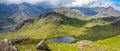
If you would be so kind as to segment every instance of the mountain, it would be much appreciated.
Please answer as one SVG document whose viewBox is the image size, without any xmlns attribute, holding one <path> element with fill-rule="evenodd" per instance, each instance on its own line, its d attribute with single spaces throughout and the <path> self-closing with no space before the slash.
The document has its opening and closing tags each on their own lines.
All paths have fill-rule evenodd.
<svg viewBox="0 0 120 51">
<path fill-rule="evenodd" d="M 110 38 L 115 37 L 119 35 L 120 35 L 120 26 L 117 24 L 119 24 L 118 22 L 120 21 L 115 21 L 118 19 L 119 20 L 120 17 L 108 17 L 98 18 L 94 18 L 88 19 L 89 18 L 91 17 L 86 17 L 82 16 L 81 11 L 80 13 L 78 9 L 77 11 L 73 9 L 63 8 L 58 8 L 54 10 L 55 11 L 40 14 L 38 17 L 31 18 L 23 21 L 19 24 L 18 24 L 13 28 L 15 29 L 7 33 L 0 35 L 0 39 L 7 39 L 5 38 L 12 40 L 16 40 L 20 41 L 17 39 L 24 37 L 28 37 L 31 39 L 23 41 L 19 43 L 15 43 L 21 51 L 27 51 L 31 50 L 36 51 L 35 47 L 36 47 L 35 45 L 42 39 L 46 40 L 47 42 L 47 43 L 52 51 L 55 51 L 61 49 L 64 51 L 68 50 L 69 48 L 73 48 L 69 50 L 73 51 L 77 51 L 79 50 L 78 48 L 80 47 L 74 47 L 77 46 L 76 43 L 78 41 L 85 40 L 89 40 L 95 42 L 100 40 L 104 40 Z M 75 42 L 71 43 L 62 43 L 50 42 L 48 41 L 49 39 L 59 37 L 57 38 L 62 37 L 64 36 L 68 36 L 72 37 L 76 39 Z M 90 48 L 91 46 L 88 48 L 85 46 L 85 48 L 81 49 L 87 51 L 88 51 L 92 49 L 93 51 L 97 49 L 99 50 L 103 50 L 107 48 L 107 50 L 116 49 L 120 49 L 115 47 L 113 49 L 111 46 L 116 46 L 114 45 L 110 45 L 109 47 L 104 48 L 105 45 L 102 46 L 102 48 L 100 48 L 101 46 L 99 48 L 99 45 L 102 45 L 98 43 L 96 46 L 96 44 L 91 47 L 93 48 Z M 79 17 L 84 18 L 82 17 L 86 18 L 87 20 L 79 19 L 74 17 Z M 28 46 L 29 44 L 29 49 L 25 46 Z M 63 47 L 64 48 L 59 48 L 59 47 Z M 23 48 L 24 46 L 24 50 Z M 112 48 L 108 48 L 110 47 Z"/>
<path fill-rule="evenodd" d="M 98 13 L 91 8 L 87 8 L 79 7 L 74 7 L 70 9 L 77 9 L 83 14 L 86 16 L 93 16 L 97 14 Z"/>
<path fill-rule="evenodd" d="M 12 13 L 14 14 L 10 16 L 12 18 L 16 20 L 17 21 L 23 21 L 30 18 L 40 15 L 42 13 L 47 12 L 53 10 L 48 8 L 45 9 L 41 7 L 37 8 L 39 7 L 26 3 L 23 3 L 18 5 L 18 9 L 16 13 Z M 46 10 L 46 11 L 45 12 L 45 10 Z"/>
<path fill-rule="evenodd" d="M 16 12 L 17 12 L 17 5 L 15 4 L 8 5 L 2 4 L 0 4 L 0 17 L 6 17 L 7 18 L 11 16 L 9 15 L 11 15 Z"/>
<path fill-rule="evenodd" d="M 97 16 L 120 16 L 120 12 L 119 11 L 114 9 L 114 8 L 110 6 L 110 7 L 100 9 L 98 12 Z"/>
<path fill-rule="evenodd" d="M 66 8 L 55 8 L 57 9 L 52 8 L 42 7 L 39 5 L 34 5 L 27 3 L 23 3 L 19 4 L 9 4 L 11 5 L 0 4 L 0 18 L 4 18 L 4 20 L 7 19 L 5 20 L 9 19 L 14 20 L 11 22 L 15 23 L 13 22 L 19 23 L 24 21 L 25 20 L 30 19 L 36 17 L 37 17 L 41 14 L 46 12 L 50 12 L 53 11 L 60 14 L 63 14 L 68 17 L 73 18 L 81 19 L 82 21 L 82 19 L 85 20 L 86 18 L 86 17 L 95 16 L 95 17 L 104 16 L 104 17 L 117 16 L 119 15 L 119 12 L 113 8 L 112 7 L 104 8 L 105 7 L 97 8 L 84 8 L 80 7 Z M 6 26 L 4 25 L 8 26 L 6 21 L 6 24 L 3 25 Z M 89 19 L 88 17 L 87 20 L 88 19 Z"/>
<path fill-rule="evenodd" d="M 10 40 L 12 40 L 8 42 L 15 44 L 20 51 L 38 51 L 36 47 L 37 43 L 39 46 L 41 43 L 39 43 L 41 40 L 45 42 L 46 46 L 47 44 L 49 48 L 48 50 L 48 47 L 46 51 L 120 51 L 120 12 L 116 10 L 112 7 L 105 8 L 105 7 L 86 8 L 81 7 L 63 8 L 53 8 L 43 7 L 46 5 L 34 5 L 27 3 L 23 2 L 25 3 L 17 4 L 9 4 L 11 5 L 0 4 L 0 33 L 3 33 L 1 34 L 0 35 L 0 39 L 5 39 L 6 42 L 8 38 Z M 70 43 L 65 43 L 65 41 L 71 41 Z M 60 42 L 59 43 L 54 41 L 56 41 L 56 40 Z M 52 40 L 54 40 L 53 41 L 49 41 Z M 3 43 L 2 40 L 1 43 Z M 43 47 L 45 46 L 43 45 L 42 45 Z M 62 41 L 63 39 L 64 41 Z M 1 47 L 0 50 L 1 51 Z"/>
<path fill-rule="evenodd" d="M 99 10 L 106 8 L 104 7 L 93 7 L 90 9 L 92 9 L 97 12 L 101 11 Z"/>
<path fill-rule="evenodd" d="M 83 15 L 79 10 L 75 9 L 63 8 L 56 8 L 54 11 L 54 12 L 66 15 L 67 16 L 73 17 L 78 16 L 83 16 Z"/>
<path fill-rule="evenodd" d="M 31 18 L 36 17 L 43 13 L 47 12 L 52 11 L 52 8 L 46 8 L 39 6 L 34 5 L 27 3 L 23 2 L 25 3 L 17 4 L 10 4 L 8 5 L 4 4 L 0 4 L 0 24 L 1 22 L 0 26 L 1 30 L 0 31 L 5 30 L 3 29 L 10 28 L 11 26 L 9 25 L 14 25 L 15 23 L 19 23 L 23 21 Z M 5 28 L 5 27 L 6 27 L 7 28 Z"/>
<path fill-rule="evenodd" d="M 37 6 L 27 3 L 23 2 L 25 3 L 17 4 L 9 4 L 11 5 L 0 4 L 0 14 L 1 12 L 0 17 L 7 17 L 8 18 L 9 17 L 16 21 L 16 22 L 21 20 L 22 21 L 27 19 L 33 17 L 40 15 L 42 13 L 47 12 L 52 10 L 52 8 L 46 8 L 38 6 Z"/>
<path fill-rule="evenodd" d="M 0 17 L 9 17 L 15 21 L 16 22 L 22 22 L 22 21 L 30 18 L 33 17 L 40 15 L 42 13 L 48 12 L 53 10 L 55 8 L 42 7 L 44 6 L 38 5 L 34 5 L 27 3 L 23 2 L 25 3 L 17 4 L 9 4 L 11 5 L 0 4 Z M 102 7 L 90 8 L 77 7 L 74 7 L 66 9 L 61 9 L 62 11 L 60 12 L 68 12 L 68 11 L 70 12 L 66 14 L 71 14 L 74 16 L 76 15 L 79 16 L 97 16 L 95 15 L 100 16 L 118 16 L 119 15 L 119 11 L 118 11 L 111 7 L 106 8 Z M 71 10 L 75 12 L 72 14 L 71 11 Z M 58 10 L 57 8 L 56 10 Z"/>
<path fill-rule="evenodd" d="M 120 12 L 112 7 L 111 6 L 106 8 L 104 7 L 96 7 L 92 8 L 86 7 L 88 8 L 80 7 L 73 7 L 70 9 L 76 9 L 80 11 L 78 12 L 80 12 L 85 16 L 97 16 L 95 15 L 100 16 L 105 16 L 103 17 L 109 16 L 107 17 L 111 16 L 120 16 L 119 13 L 120 15 Z"/>
</svg>

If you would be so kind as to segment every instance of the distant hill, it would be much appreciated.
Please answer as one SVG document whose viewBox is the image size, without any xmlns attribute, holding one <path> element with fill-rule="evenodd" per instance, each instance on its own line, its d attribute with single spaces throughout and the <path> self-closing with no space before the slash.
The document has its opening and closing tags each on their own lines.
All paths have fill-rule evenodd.
<svg viewBox="0 0 120 51">
<path fill-rule="evenodd" d="M 5 18 L 2 20 L 0 20 L 1 22 L 5 22 L 5 24 L 1 24 L 5 26 L 5 27 L 8 26 L 10 25 L 8 24 L 15 23 L 19 23 L 24 21 L 25 20 L 31 19 L 35 17 L 37 17 L 42 14 L 48 12 L 53 12 L 58 13 L 70 18 L 75 18 L 81 20 L 87 20 L 92 18 L 86 18 L 89 17 L 93 17 L 91 16 L 98 17 L 102 16 L 105 17 L 109 17 L 114 16 L 112 17 L 116 16 L 114 17 L 118 16 L 120 16 L 119 13 L 120 15 L 120 12 L 111 7 L 106 8 L 102 7 L 92 8 L 85 8 L 79 7 L 65 8 L 55 8 L 57 9 L 53 8 L 43 7 L 42 5 L 42 7 L 39 5 L 34 5 L 27 3 L 22 3 L 20 4 L 9 4 L 11 5 L 0 4 L 0 18 Z M 13 20 L 9 22 L 10 21 L 2 21 L 5 20 L 9 20 L 7 19 Z"/>
<path fill-rule="evenodd" d="M 76 16 L 96 16 L 97 15 L 97 16 L 120 16 L 119 14 L 120 14 L 120 12 L 111 7 L 105 8 L 103 7 L 88 8 L 88 7 L 87 8 L 83 8 L 83 7 L 71 7 L 71 8 L 67 8 L 67 9 L 64 8 L 64 9 L 60 8 L 59 9 L 58 8 L 56 10 L 54 10 L 54 8 L 48 8 L 48 7 L 39 6 L 39 5 L 32 5 L 33 4 L 25 3 L 25 2 L 20 4 L 10 4 L 10 5 L 0 4 L 0 17 L 6 17 L 6 18 L 10 17 L 11 19 L 13 19 L 15 22 L 20 22 L 24 20 L 31 18 L 31 17 L 36 17 L 42 13 L 45 13 L 45 12 L 53 11 L 53 10 L 55 11 L 58 12 L 58 11 L 56 11 L 56 10 L 59 10 L 59 12 L 61 12 L 63 14 L 65 13 L 65 14 L 72 14 L 72 16 L 75 16 L 76 17 Z M 74 13 L 70 11 L 74 11 Z"/>
<path fill-rule="evenodd" d="M 57 13 L 58 13 L 69 16 L 73 17 L 78 16 L 83 16 L 83 15 L 78 9 L 74 9 L 64 8 L 57 8 L 53 11 Z"/>
<path fill-rule="evenodd" d="M 0 4 L 0 24 L 1 22 L 0 27 L 6 27 L 7 27 L 11 25 L 13 25 L 14 22 L 19 23 L 25 20 L 35 17 L 37 17 L 41 14 L 47 12 L 52 11 L 52 8 L 46 8 L 34 5 L 27 3 L 22 3 L 20 4 L 9 4 L 11 5 Z M 2 28 L 0 31 L 1 31 L 5 28 Z"/>
<path fill-rule="evenodd" d="M 25 20 L 29 18 L 40 15 L 42 13 L 47 12 L 53 10 L 50 8 L 46 8 L 38 6 L 33 5 L 28 3 L 23 3 L 19 4 L 9 4 L 11 5 L 0 4 L 0 14 L 1 12 L 0 17 L 9 17 L 16 21 L 19 21 L 22 20 L 20 21 Z"/>
<path fill-rule="evenodd" d="M 120 16 L 120 12 L 119 11 L 114 9 L 114 8 L 110 6 L 111 7 L 103 8 L 99 9 L 98 12 L 97 16 Z"/>
<path fill-rule="evenodd" d="M 79 7 L 74 7 L 70 9 L 77 9 L 83 14 L 86 16 L 93 16 L 97 14 L 98 13 L 91 8 L 87 8 Z"/>
<path fill-rule="evenodd" d="M 84 16 L 97 16 L 95 15 L 100 16 L 105 16 L 103 17 L 109 16 L 107 17 L 112 16 L 120 16 L 120 12 L 112 7 L 111 6 L 106 8 L 104 7 L 100 7 L 88 8 L 90 7 L 85 8 L 81 7 L 74 7 L 70 9 L 75 9 L 79 10 L 83 15 L 84 13 Z"/>
<path fill-rule="evenodd" d="M 0 4 L 0 17 L 6 17 L 7 18 L 11 16 L 9 15 L 11 15 L 16 12 L 17 12 L 18 7 L 17 4 L 6 5 L 4 4 Z"/>
</svg>

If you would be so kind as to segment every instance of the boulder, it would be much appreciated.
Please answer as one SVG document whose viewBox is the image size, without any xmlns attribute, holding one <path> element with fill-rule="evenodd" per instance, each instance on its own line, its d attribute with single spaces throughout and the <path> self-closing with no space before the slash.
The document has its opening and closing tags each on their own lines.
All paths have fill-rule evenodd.
<svg viewBox="0 0 120 51">
<path fill-rule="evenodd" d="M 49 48 L 43 39 L 37 46 L 37 50 L 48 50 Z"/>
<path fill-rule="evenodd" d="M 94 47 L 93 44 L 93 42 L 88 40 L 84 40 L 77 42 L 79 48 L 90 48 Z"/>
<path fill-rule="evenodd" d="M 6 39 L 2 40 L 0 40 L 0 51 L 19 51 L 17 47 L 13 45 L 11 41 L 9 41 Z"/>
</svg>

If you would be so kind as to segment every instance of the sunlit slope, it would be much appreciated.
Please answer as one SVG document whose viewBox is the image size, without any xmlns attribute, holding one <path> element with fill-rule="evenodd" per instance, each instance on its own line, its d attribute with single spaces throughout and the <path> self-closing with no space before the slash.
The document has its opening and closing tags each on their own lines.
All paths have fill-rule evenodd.
<svg viewBox="0 0 120 51">
<path fill-rule="evenodd" d="M 71 36 L 78 34 L 83 34 L 85 30 L 85 28 L 83 26 L 88 22 L 85 20 L 79 20 L 74 18 L 70 18 L 58 13 L 52 12 L 54 13 L 48 13 L 41 15 L 40 16 L 38 20 L 34 20 L 32 23 L 25 25 L 21 28 L 17 30 L 15 30 L 6 34 L 9 35 L 5 37 L 8 38 L 12 36 L 13 37 L 22 36 L 26 36 L 37 39 L 39 38 L 39 39 L 43 38 L 42 39 L 51 37 L 62 36 L 68 35 Z M 3 35 L 2 37 L 4 37 Z"/>
</svg>

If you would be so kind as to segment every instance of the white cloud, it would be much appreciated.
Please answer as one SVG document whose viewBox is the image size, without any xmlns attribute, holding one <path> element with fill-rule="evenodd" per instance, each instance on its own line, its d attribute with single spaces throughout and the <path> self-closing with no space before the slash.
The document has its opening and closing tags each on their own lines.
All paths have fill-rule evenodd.
<svg viewBox="0 0 120 51">
<path fill-rule="evenodd" d="M 99 2 L 89 6 L 92 7 L 107 7 L 111 6 L 115 9 L 120 11 L 120 4 L 119 3 L 111 2 L 105 1 L 107 2 Z"/>
<path fill-rule="evenodd" d="M 90 6 L 91 7 L 104 7 L 115 6 L 115 3 L 109 2 L 103 2 L 99 3 L 96 3 Z"/>
<path fill-rule="evenodd" d="M 43 2 L 45 0 L 0 0 L 1 3 L 6 3 L 11 4 L 12 3 L 19 4 L 25 2 L 34 4 L 39 2 Z"/>
<path fill-rule="evenodd" d="M 120 11 L 120 7 L 115 7 L 115 9 Z"/>
<path fill-rule="evenodd" d="M 41 4 L 41 5 L 46 5 L 50 7 L 89 7 L 90 6 L 90 7 L 108 7 L 108 6 L 116 6 L 115 3 L 112 2 L 109 2 L 109 0 L 0 0 L 0 3 L 11 4 L 11 3 L 16 3 L 16 4 L 19 4 L 24 2 L 30 3 L 30 4 Z M 120 5 L 120 4 L 119 4 Z M 118 7 L 118 6 L 117 7 Z M 120 7 L 120 6 L 119 7 Z"/>
<path fill-rule="evenodd" d="M 95 3 L 99 1 L 100 0 L 74 0 L 76 1 L 72 2 L 72 6 L 79 6 L 77 7 L 87 6 Z"/>
<path fill-rule="evenodd" d="M 59 7 L 67 5 L 67 4 L 72 2 L 73 1 L 75 0 L 68 0 L 70 1 L 66 0 L 0 0 L 0 3 L 9 4 L 14 4 L 12 3 L 17 4 L 19 4 L 25 2 L 32 4 L 41 4 L 42 3 L 44 5 L 49 5 L 57 7 Z"/>
</svg>

